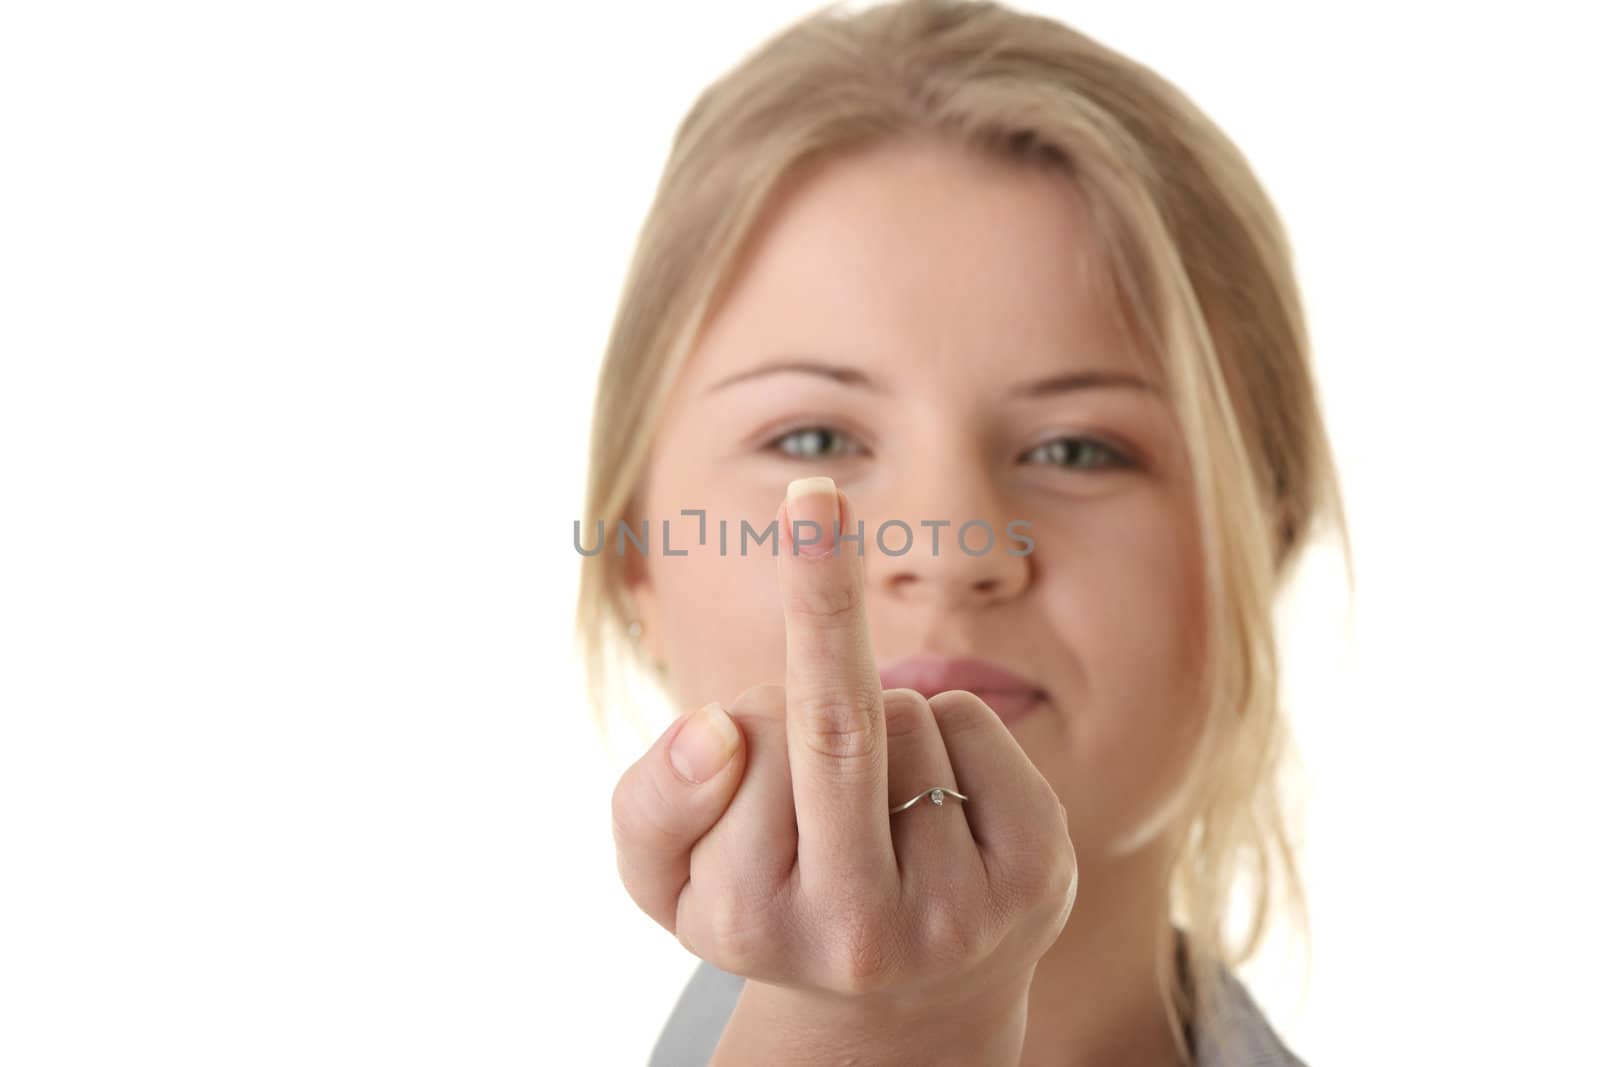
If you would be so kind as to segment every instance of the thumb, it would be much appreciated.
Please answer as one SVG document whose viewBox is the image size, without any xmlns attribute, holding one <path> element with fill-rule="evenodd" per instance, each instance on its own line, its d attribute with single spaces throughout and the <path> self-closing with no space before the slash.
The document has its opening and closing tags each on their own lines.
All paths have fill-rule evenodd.
<svg viewBox="0 0 1600 1067">
<path fill-rule="evenodd" d="M 678 898 L 689 879 L 689 854 L 696 842 L 719 821 L 742 779 L 746 747 L 740 728 L 720 705 L 714 702 L 682 715 L 622 776 L 612 796 L 612 818 L 619 872 L 632 899 L 651 917 L 674 934 Z"/>
</svg>

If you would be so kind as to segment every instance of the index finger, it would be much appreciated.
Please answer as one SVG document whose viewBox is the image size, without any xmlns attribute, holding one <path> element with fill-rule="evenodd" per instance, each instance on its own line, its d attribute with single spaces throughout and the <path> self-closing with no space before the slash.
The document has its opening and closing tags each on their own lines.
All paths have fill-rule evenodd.
<svg viewBox="0 0 1600 1067">
<path fill-rule="evenodd" d="M 847 499 L 826 476 L 791 481 L 779 515 L 779 583 L 786 628 L 786 717 L 802 879 L 825 872 L 864 885 L 879 884 L 896 869 L 888 816 L 886 736 L 881 681 L 872 649 L 865 609 L 861 530 Z"/>
</svg>

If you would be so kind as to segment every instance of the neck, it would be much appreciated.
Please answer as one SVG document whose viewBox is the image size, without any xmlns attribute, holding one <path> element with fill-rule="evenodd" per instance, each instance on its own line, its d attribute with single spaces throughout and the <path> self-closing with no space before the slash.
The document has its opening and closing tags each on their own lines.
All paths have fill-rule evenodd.
<svg viewBox="0 0 1600 1067">
<path fill-rule="evenodd" d="M 1081 866 L 1079 895 L 1062 934 L 1039 962 L 1030 991 L 1027 1029 L 1021 1067 L 1073 1067 L 1082 1063 L 1173 1064 L 1183 1062 L 1166 1014 L 1155 969 L 1159 953 L 1171 956 L 1175 949 L 1163 848 L 1154 844 L 1130 856 L 1094 858 L 1092 870 Z"/>
</svg>

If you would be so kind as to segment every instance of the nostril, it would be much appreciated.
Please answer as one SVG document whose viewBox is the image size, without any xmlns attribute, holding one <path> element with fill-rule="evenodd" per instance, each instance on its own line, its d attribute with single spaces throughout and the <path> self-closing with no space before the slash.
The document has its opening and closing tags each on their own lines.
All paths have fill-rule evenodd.
<svg viewBox="0 0 1600 1067">
<path fill-rule="evenodd" d="M 918 584 L 918 577 L 908 574 L 897 574 L 892 577 L 889 583 L 891 588 L 897 591 L 904 590 L 905 588 L 914 586 Z"/>
</svg>

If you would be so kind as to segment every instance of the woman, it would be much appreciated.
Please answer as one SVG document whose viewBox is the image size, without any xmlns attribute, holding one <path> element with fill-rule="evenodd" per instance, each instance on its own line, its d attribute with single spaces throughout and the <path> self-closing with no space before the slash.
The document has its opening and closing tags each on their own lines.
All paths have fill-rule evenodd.
<svg viewBox="0 0 1600 1067">
<path fill-rule="evenodd" d="M 659 1063 L 1294 1063 L 1230 971 L 1254 950 L 1276 898 L 1299 899 L 1274 781 L 1283 736 L 1271 615 L 1274 596 L 1315 526 L 1345 529 L 1287 244 L 1273 208 L 1237 149 L 1186 98 L 1153 73 L 1062 25 L 986 3 L 911 0 L 854 13 L 825 9 L 776 37 L 708 89 L 684 120 L 638 246 L 602 372 L 594 422 L 579 621 L 599 702 L 627 639 L 684 714 L 622 778 L 613 798 L 620 873 L 637 903 L 704 961 L 656 1049 Z M 1251 921 L 1240 939 L 1225 937 L 1225 907 L 1238 880 L 1249 879 Z"/>
</svg>

